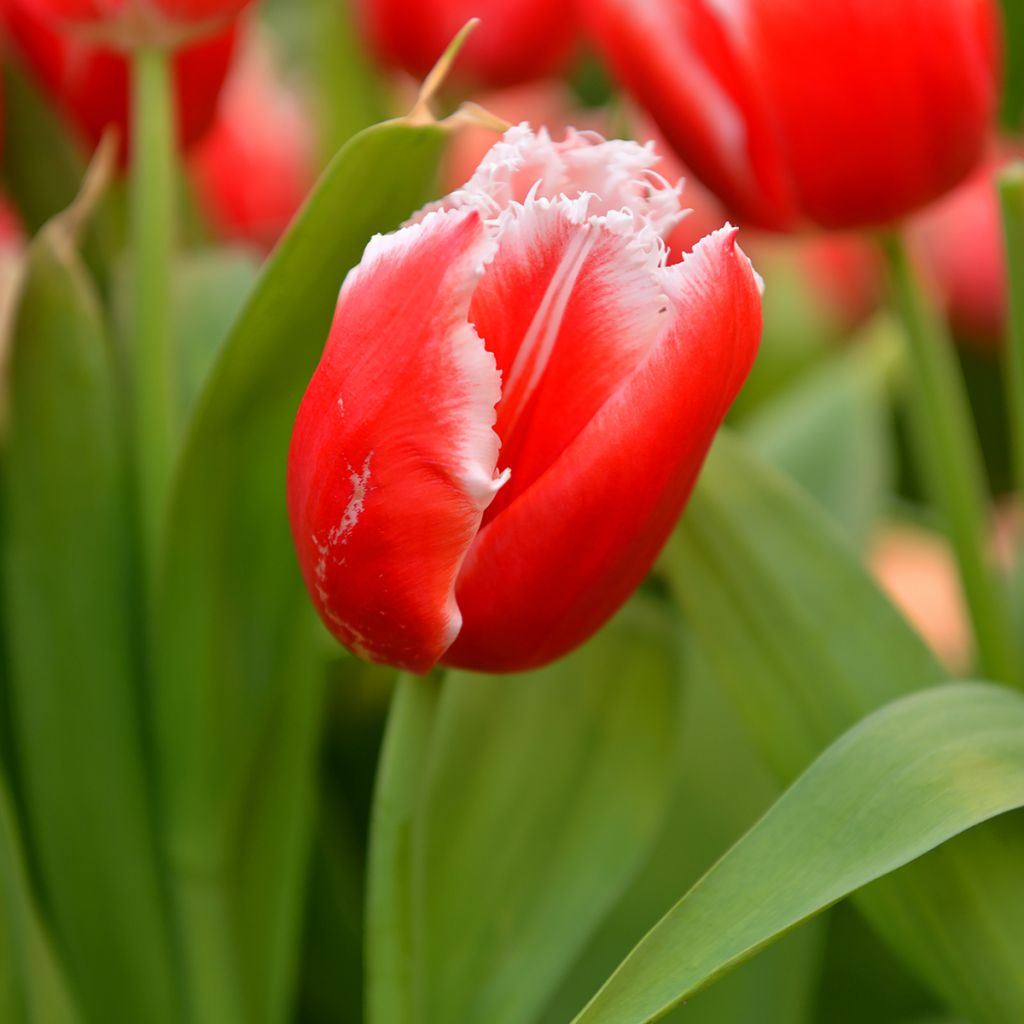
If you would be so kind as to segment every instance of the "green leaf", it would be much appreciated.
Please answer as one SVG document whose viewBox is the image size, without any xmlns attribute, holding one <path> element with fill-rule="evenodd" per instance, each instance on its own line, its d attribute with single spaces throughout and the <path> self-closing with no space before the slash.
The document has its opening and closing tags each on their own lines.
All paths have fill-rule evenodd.
<svg viewBox="0 0 1024 1024">
<path fill-rule="evenodd" d="M 889 434 L 888 379 L 900 352 L 899 340 L 890 321 L 879 319 L 853 347 L 842 350 L 799 378 L 797 382 L 758 408 L 742 423 L 742 432 L 755 452 L 799 482 L 836 520 L 854 541 L 863 545 L 877 523 L 887 496 L 892 471 Z"/>
<path fill-rule="evenodd" d="M 855 890 L 905 864 L 953 836 L 989 818 L 1024 805 L 1024 697 L 1009 689 L 983 684 L 954 684 L 902 699 L 878 711 L 841 737 L 799 778 L 751 831 L 708 872 L 642 941 L 578 1018 L 575 1024 L 647 1024 L 774 939 Z"/>
<path fill-rule="evenodd" d="M 43 229 L 29 249 L 24 286 L 14 318 L 9 381 L 9 416 L 3 501 L 2 581 L 10 663 L 8 683 L 18 779 L 27 809 L 26 837 L 55 933 L 89 1020 L 126 1022 L 175 1020 L 175 980 L 153 828 L 151 766 L 144 750 L 140 700 L 139 593 L 112 355 L 98 300 L 75 252 L 75 232 L 85 212 L 81 201 Z"/>
<path fill-rule="evenodd" d="M 455 672 L 446 679 L 435 717 L 415 838 L 412 883 L 416 914 L 415 979 L 420 1020 L 525 1024 L 535 1019 L 592 934 L 644 862 L 657 835 L 670 794 L 677 716 L 675 708 L 678 651 L 664 618 L 652 607 L 637 602 L 595 639 L 568 658 L 536 673 L 496 678 Z"/>
<path fill-rule="evenodd" d="M 713 451 L 678 534 L 670 542 L 664 564 L 687 617 L 762 756 L 782 783 L 791 781 L 834 738 L 872 710 L 900 696 L 943 679 L 945 674 L 923 643 L 879 592 L 833 527 L 799 491 L 777 473 L 759 463 L 735 440 L 723 435 Z M 1024 1017 L 1024 905 L 1024 829 L 1016 816 L 972 832 L 858 896 L 856 902 L 878 932 L 947 1003 L 970 1020 L 995 1024 Z"/>
<path fill-rule="evenodd" d="M 647 862 L 593 939 L 555 1000 L 545 1009 L 541 1024 L 564 1024 L 576 1015 L 629 951 L 663 915 L 665 910 L 762 816 L 780 790 L 757 756 L 697 645 L 688 643 L 681 705 L 682 727 L 673 773 L 674 789 L 666 819 Z M 807 1024 L 811 1022 L 824 929 L 816 922 L 777 943 L 669 1016 L 669 1020 L 699 1024 Z"/>
<path fill-rule="evenodd" d="M 279 1020 L 287 1004 L 298 909 L 311 821 L 311 790 L 322 645 L 315 640 L 312 610 L 300 579 L 290 539 L 284 493 L 287 451 L 294 414 L 322 349 L 341 282 L 374 232 L 391 230 L 428 198 L 445 137 L 441 129 L 391 122 L 364 131 L 341 150 L 267 264 L 212 367 L 189 428 L 174 487 L 157 592 L 155 659 L 158 675 L 155 699 L 166 823 L 180 925 L 201 949 L 212 928 L 203 908 L 209 903 L 226 905 L 228 920 L 213 928 L 216 955 L 192 962 L 193 986 L 210 985 L 244 1021 Z M 241 996 L 232 996 L 224 979 L 239 973 Z M 268 849 L 256 850 L 247 844 L 257 834 Z"/>
<path fill-rule="evenodd" d="M 80 1019 L 61 968 L 39 913 L 26 866 L 15 811 L 4 779 L 0 776 L 0 1018 L 7 1024 L 78 1024 Z"/>
</svg>

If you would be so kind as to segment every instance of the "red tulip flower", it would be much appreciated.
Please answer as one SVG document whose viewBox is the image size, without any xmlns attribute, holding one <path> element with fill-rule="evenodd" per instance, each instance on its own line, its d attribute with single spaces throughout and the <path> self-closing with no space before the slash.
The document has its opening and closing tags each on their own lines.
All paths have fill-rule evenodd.
<svg viewBox="0 0 1024 1024">
<path fill-rule="evenodd" d="M 932 280 L 944 304 L 951 328 L 958 339 L 985 348 L 999 348 L 1005 336 L 1009 304 L 1005 252 L 1001 214 L 995 178 L 1005 160 L 993 156 L 969 180 L 938 204 L 923 213 L 914 223 L 911 237 L 920 261 Z"/>
<path fill-rule="evenodd" d="M 450 79 L 477 86 L 502 87 L 540 78 L 561 71 L 571 57 L 578 30 L 574 4 L 564 4 L 554 13 L 549 0 L 359 0 L 363 24 L 373 48 L 382 60 L 419 80 L 426 76 L 455 35 L 472 18 L 479 17 L 480 23 L 461 49 Z"/>
<path fill-rule="evenodd" d="M 998 97 L 998 5 L 992 0 L 843 0 L 820 3 L 790 0 L 592 0 L 583 6 L 599 44 L 619 78 L 652 115 L 683 160 L 743 223 L 787 231 L 808 223 L 834 229 L 887 225 L 937 198 L 966 177 L 982 155 Z"/>
<path fill-rule="evenodd" d="M 48 22 L 33 11 L 28 0 L 7 0 L 3 17 L 15 49 L 56 106 L 69 119 L 89 146 L 95 146 L 109 125 L 116 125 L 122 138 L 122 153 L 131 152 L 128 137 L 130 99 L 128 57 L 119 51 L 55 31 Z M 231 24 L 216 35 L 181 48 L 173 55 L 173 70 L 177 101 L 179 142 L 185 149 L 204 135 L 212 123 L 220 90 L 230 66 L 237 30 Z"/>
<path fill-rule="evenodd" d="M 716 430 L 749 371 L 760 337 L 760 299 L 754 272 L 728 227 L 706 237 L 681 264 L 667 267 L 662 236 L 678 217 L 679 193 L 651 170 L 653 148 L 574 132 L 558 144 L 524 126 L 509 130 L 466 185 L 395 234 L 375 238 L 344 283 L 324 355 L 298 412 L 289 458 L 288 501 L 294 540 L 307 586 L 326 625 L 350 651 L 422 673 L 438 662 L 481 670 L 514 671 L 542 665 L 582 643 L 619 607 L 648 571 L 683 507 Z"/>
<path fill-rule="evenodd" d="M 21 0 L 33 13 L 59 28 L 80 31 L 94 41 L 98 40 L 128 48 L 143 44 L 175 44 L 222 30 L 227 22 L 239 14 L 252 0 Z"/>
<path fill-rule="evenodd" d="M 263 45 L 249 46 L 233 69 L 223 93 L 213 127 L 191 155 L 190 172 L 201 205 L 217 233 L 225 239 L 250 242 L 264 249 L 271 249 L 315 182 L 315 141 L 312 119 L 300 96 L 281 79 L 271 55 Z"/>
</svg>

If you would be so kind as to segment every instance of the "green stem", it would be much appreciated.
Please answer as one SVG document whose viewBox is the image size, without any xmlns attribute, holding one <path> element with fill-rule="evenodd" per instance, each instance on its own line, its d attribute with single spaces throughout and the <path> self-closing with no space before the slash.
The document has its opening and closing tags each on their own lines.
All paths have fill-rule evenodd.
<svg viewBox="0 0 1024 1024">
<path fill-rule="evenodd" d="M 1024 163 L 1016 162 L 1000 174 L 999 185 L 1005 239 L 1009 309 L 1007 335 L 1004 353 L 1004 367 L 1010 423 L 1015 488 L 1018 494 L 1024 495 Z"/>
<path fill-rule="evenodd" d="M 987 496 L 981 456 L 961 376 L 947 328 L 916 278 L 903 238 L 894 232 L 881 240 L 888 265 L 894 301 L 904 324 L 912 372 L 912 435 L 930 494 L 945 522 L 958 564 L 962 586 L 974 629 L 981 666 L 987 677 L 995 681 L 1017 682 L 1016 654 L 1007 597 L 986 556 Z"/>
<path fill-rule="evenodd" d="M 416 1021 L 414 973 L 413 854 L 414 823 L 440 688 L 439 676 L 419 677 L 404 675 L 397 681 L 378 767 L 372 814 L 367 899 L 366 948 L 366 1024 L 412 1024 Z"/>
<path fill-rule="evenodd" d="M 249 1018 L 245 1011 L 237 960 L 237 939 L 223 873 L 191 873 L 179 871 L 174 880 L 174 895 L 187 991 L 188 1021 L 192 1024 L 245 1024 Z"/>
<path fill-rule="evenodd" d="M 175 207 L 175 112 L 170 53 L 156 48 L 142 48 L 133 55 L 133 110 L 131 187 L 135 258 L 134 359 L 134 399 L 138 481 L 145 553 L 151 567 L 155 555 L 171 468 L 173 444 L 174 367 L 172 353 L 170 279 Z"/>
</svg>

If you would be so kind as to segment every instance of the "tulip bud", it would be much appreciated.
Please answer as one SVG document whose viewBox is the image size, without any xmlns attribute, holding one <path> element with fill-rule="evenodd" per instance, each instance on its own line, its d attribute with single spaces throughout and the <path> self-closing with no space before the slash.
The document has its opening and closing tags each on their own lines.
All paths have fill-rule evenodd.
<svg viewBox="0 0 1024 1024">
<path fill-rule="evenodd" d="M 914 223 L 911 234 L 916 254 L 935 286 L 944 304 L 951 328 L 958 339 L 983 348 L 998 348 L 1005 337 L 1008 312 L 1007 273 L 1001 215 L 995 177 L 1005 161 L 992 157 L 965 183 L 938 204 L 924 212 Z"/>
<path fill-rule="evenodd" d="M 578 30 L 574 4 L 564 4 L 554 13 L 549 0 L 360 0 L 362 21 L 372 47 L 385 63 L 405 71 L 418 80 L 424 78 L 450 41 L 471 18 L 479 18 L 481 22 L 459 52 L 458 61 L 449 78 L 457 83 L 500 88 L 560 72 L 571 57 Z"/>
<path fill-rule="evenodd" d="M 679 192 L 653 171 L 653 147 L 570 132 L 561 144 L 522 125 L 493 147 L 468 183 L 394 234 L 376 237 L 344 282 L 327 346 L 298 413 L 289 458 L 288 499 L 293 535 L 306 584 L 327 627 L 356 654 L 423 673 L 437 662 L 489 671 L 516 671 L 545 664 L 582 643 L 611 616 L 646 574 L 684 506 L 712 438 L 751 367 L 760 336 L 760 299 L 755 274 L 728 227 L 704 238 L 680 264 L 668 266 L 662 237 L 679 217 Z"/>
<path fill-rule="evenodd" d="M 269 251 L 298 209 L 315 180 L 315 141 L 312 120 L 300 96 L 282 80 L 265 39 L 252 39 L 233 69 L 221 98 L 214 125 L 192 154 L 189 166 L 199 201 L 216 232 L 224 239 L 249 242 Z"/>
<path fill-rule="evenodd" d="M 981 158 L 998 99 L 998 15 L 995 0 L 832 0 L 826 4 L 794 0 L 643 0 L 592 0 L 584 6 L 593 34 L 616 74 L 652 115 L 684 161 L 743 223 L 787 232 L 807 223 L 837 229 L 887 225 L 937 198 L 966 177 Z"/>
<path fill-rule="evenodd" d="M 93 41 L 125 49 L 132 49 L 141 45 L 179 45 L 186 41 L 221 31 L 252 0 L 21 0 L 34 15 L 49 22 L 54 28 L 76 32 Z"/>
<path fill-rule="evenodd" d="M 15 50 L 58 109 L 71 122 L 90 149 L 96 146 L 108 126 L 117 126 L 122 144 L 122 157 L 130 151 L 129 128 L 129 89 L 130 71 L 127 56 L 118 50 L 57 32 L 29 6 L 30 0 L 9 0 L 3 10 L 3 18 Z M 235 45 L 236 27 L 232 23 L 215 35 L 179 49 L 173 56 L 179 143 L 185 149 L 204 135 L 212 122 L 219 92 L 226 76 Z"/>
</svg>

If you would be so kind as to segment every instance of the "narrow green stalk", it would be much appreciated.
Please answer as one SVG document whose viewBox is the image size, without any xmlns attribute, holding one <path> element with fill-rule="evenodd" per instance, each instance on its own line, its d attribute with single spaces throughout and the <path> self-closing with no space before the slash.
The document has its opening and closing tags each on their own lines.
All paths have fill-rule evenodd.
<svg viewBox="0 0 1024 1024">
<path fill-rule="evenodd" d="M 1024 163 L 1017 161 L 1000 175 L 999 186 L 1005 240 L 1009 303 L 1007 336 L 1004 351 L 1004 367 L 1010 423 L 1015 488 L 1018 494 L 1024 495 Z"/>
<path fill-rule="evenodd" d="M 246 1024 L 250 1018 L 245 1011 L 237 961 L 238 945 L 224 878 L 220 873 L 207 874 L 203 873 L 187 874 L 179 872 L 174 880 L 174 900 L 182 952 L 182 962 L 187 986 L 186 997 L 189 1024 Z"/>
<path fill-rule="evenodd" d="M 135 306 L 133 313 L 134 350 L 133 355 L 135 427 L 142 533 L 148 563 L 153 563 L 170 474 L 173 449 L 174 364 L 172 356 L 170 278 L 174 224 L 175 174 L 175 115 L 170 53 L 156 48 L 143 48 L 134 53 L 131 186 L 134 241 Z"/>
<path fill-rule="evenodd" d="M 404 675 L 397 682 L 377 771 L 370 839 L 366 925 L 366 1024 L 414 1024 L 417 1016 L 413 963 L 414 942 L 413 887 L 413 838 L 415 817 L 440 689 L 440 676 L 420 677 Z"/>
<path fill-rule="evenodd" d="M 912 435 L 930 494 L 945 523 L 958 563 L 962 586 L 973 625 L 981 667 L 990 680 L 1018 683 L 1016 656 L 1008 599 L 986 556 L 987 532 L 987 496 L 980 452 L 948 329 L 917 280 L 903 238 L 894 233 L 882 238 L 882 247 L 888 266 L 894 303 L 904 323 L 912 375 Z"/>
</svg>

